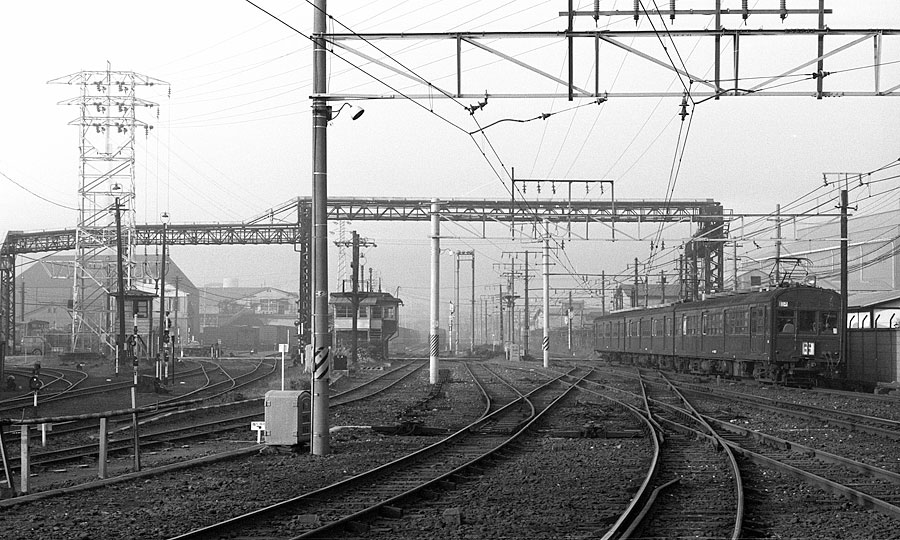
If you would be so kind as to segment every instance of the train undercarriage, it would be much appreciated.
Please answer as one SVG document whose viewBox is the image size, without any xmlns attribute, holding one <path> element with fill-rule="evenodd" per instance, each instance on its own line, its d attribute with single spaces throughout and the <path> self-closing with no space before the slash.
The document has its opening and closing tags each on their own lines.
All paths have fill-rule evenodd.
<svg viewBox="0 0 900 540">
<path fill-rule="evenodd" d="M 824 379 L 840 375 L 835 361 L 824 362 L 813 357 L 797 357 L 785 362 L 768 362 L 756 360 L 732 359 L 711 359 L 694 357 L 600 351 L 595 351 L 599 358 L 611 363 L 634 366 L 703 377 L 719 377 L 725 379 L 755 380 L 761 383 L 810 388 L 816 386 Z"/>
</svg>

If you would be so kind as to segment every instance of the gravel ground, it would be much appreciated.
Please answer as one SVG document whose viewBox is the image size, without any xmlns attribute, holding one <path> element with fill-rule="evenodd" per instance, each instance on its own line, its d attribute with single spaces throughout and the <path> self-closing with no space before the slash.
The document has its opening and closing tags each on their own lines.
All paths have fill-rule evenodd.
<svg viewBox="0 0 900 540">
<path fill-rule="evenodd" d="M 409 508 L 403 521 L 376 521 L 368 537 L 377 538 L 561 538 L 562 530 L 571 533 L 607 529 L 642 481 L 648 456 L 643 439 L 625 438 L 570 438 L 555 436 L 561 431 L 575 431 L 604 426 L 607 431 L 629 431 L 638 426 L 615 408 L 579 394 L 552 418 L 552 426 L 529 437 L 512 457 L 487 468 L 480 478 L 464 482 L 438 499 Z M 329 456 L 271 451 L 0 509 L 0 539 L 148 539 L 167 538 L 328 484 L 398 458 L 436 441 L 434 437 L 386 436 L 361 428 L 345 428 L 334 432 Z M 900 538 L 898 523 L 750 463 L 753 515 L 767 516 L 749 538 Z M 402 419 L 453 430 L 481 414 L 484 404 L 461 364 L 446 362 L 452 374 L 441 395 L 428 397 L 427 371 L 375 402 L 335 409 L 331 422 L 333 426 L 391 425 Z M 254 443 L 256 437 L 250 431 L 186 448 L 170 448 L 142 458 L 168 462 Z M 511 380 L 547 380 L 544 373 L 510 368 L 507 372 Z M 124 471 L 131 464 L 128 457 L 116 461 Z M 885 448 L 885 456 L 896 456 L 896 450 Z"/>
<path fill-rule="evenodd" d="M 406 510 L 403 520 L 379 520 L 365 537 L 380 539 L 476 539 L 485 538 L 524 539 L 567 538 L 571 535 L 606 530 L 614 523 L 642 482 L 649 463 L 650 453 L 644 438 L 565 438 L 552 436 L 556 432 L 586 429 L 594 425 L 615 425 L 617 429 L 637 429 L 638 425 L 633 418 L 604 403 L 597 405 L 587 399 L 570 399 L 546 421 L 552 428 L 526 437 L 519 450 L 484 471 L 480 477 L 457 485 L 456 489 L 444 493 L 436 500 L 422 502 Z"/>
</svg>

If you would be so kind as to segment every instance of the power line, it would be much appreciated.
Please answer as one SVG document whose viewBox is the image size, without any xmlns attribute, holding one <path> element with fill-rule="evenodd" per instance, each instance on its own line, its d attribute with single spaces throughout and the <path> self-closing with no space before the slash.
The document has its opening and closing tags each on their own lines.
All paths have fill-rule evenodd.
<svg viewBox="0 0 900 540">
<path fill-rule="evenodd" d="M 79 209 L 72 207 L 68 206 L 57 202 L 47 198 L 33 191 L 15 180 L 0 170 L 0 176 L 2 176 L 10 182 L 30 194 L 44 201 L 54 205 L 65 209 L 77 211 Z"/>
</svg>

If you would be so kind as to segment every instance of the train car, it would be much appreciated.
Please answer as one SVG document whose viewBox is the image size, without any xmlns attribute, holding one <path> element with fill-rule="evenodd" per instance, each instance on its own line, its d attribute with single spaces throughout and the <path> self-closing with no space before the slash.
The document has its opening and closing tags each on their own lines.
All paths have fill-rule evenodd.
<svg viewBox="0 0 900 540">
<path fill-rule="evenodd" d="M 826 289 L 798 285 L 757 292 L 728 294 L 701 301 L 621 311 L 594 319 L 595 352 L 609 360 L 688 373 L 755 378 L 779 383 L 805 385 L 812 384 L 816 378 L 835 375 L 840 370 L 839 293 Z"/>
</svg>

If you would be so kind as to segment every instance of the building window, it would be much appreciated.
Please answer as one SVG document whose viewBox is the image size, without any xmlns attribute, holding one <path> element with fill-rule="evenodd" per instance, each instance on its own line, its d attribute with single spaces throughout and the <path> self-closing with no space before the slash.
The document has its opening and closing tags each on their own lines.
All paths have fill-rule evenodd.
<svg viewBox="0 0 900 540">
<path fill-rule="evenodd" d="M 370 310 L 370 318 L 373 319 L 381 319 L 383 314 L 382 307 L 380 306 L 371 306 Z"/>
<path fill-rule="evenodd" d="M 385 307 L 384 308 L 384 317 L 382 317 L 386 320 L 395 320 L 396 318 L 396 308 L 393 306 L 387 306 Z"/>
<path fill-rule="evenodd" d="M 149 314 L 149 302 L 145 300 L 135 300 L 133 303 L 133 313 L 139 318 L 144 319 L 148 318 Z"/>
<path fill-rule="evenodd" d="M 750 283 L 751 287 L 760 287 L 762 283 L 761 282 L 761 276 L 750 276 Z"/>
<path fill-rule="evenodd" d="M 349 304 L 336 304 L 334 310 L 335 308 L 335 317 L 340 318 L 351 318 L 353 315 L 352 310 L 352 306 Z"/>
</svg>

